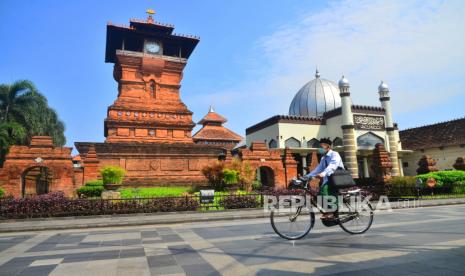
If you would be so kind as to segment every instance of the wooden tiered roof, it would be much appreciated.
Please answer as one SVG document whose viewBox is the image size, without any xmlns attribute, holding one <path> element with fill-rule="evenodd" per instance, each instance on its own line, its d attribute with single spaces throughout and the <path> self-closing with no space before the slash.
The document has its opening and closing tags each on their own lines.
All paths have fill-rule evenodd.
<svg viewBox="0 0 465 276">
<path fill-rule="evenodd" d="M 211 107 L 209 111 L 198 123 L 204 126 L 197 132 L 193 135 L 194 142 L 206 141 L 215 142 L 215 141 L 224 142 L 239 143 L 243 138 L 239 135 L 223 126 L 227 119 L 217 113 Z"/>
</svg>

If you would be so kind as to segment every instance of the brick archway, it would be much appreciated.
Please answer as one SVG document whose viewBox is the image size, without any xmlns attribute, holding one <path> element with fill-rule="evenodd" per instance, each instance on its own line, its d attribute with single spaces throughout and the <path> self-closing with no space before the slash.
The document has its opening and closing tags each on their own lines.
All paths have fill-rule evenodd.
<svg viewBox="0 0 465 276">
<path fill-rule="evenodd" d="M 272 188 L 280 189 L 286 188 L 289 181 L 297 175 L 297 163 L 287 151 L 283 156 L 280 149 L 268 149 L 264 142 L 252 142 L 250 148 L 242 149 L 239 151 L 239 155 L 243 161 L 248 162 L 253 169 L 257 171 L 261 168 L 266 168 L 266 177 L 273 182 Z"/>
<path fill-rule="evenodd" d="M 29 146 L 13 146 L 10 148 L 3 166 L 0 170 L 0 187 L 5 190 L 6 195 L 12 195 L 15 197 L 22 197 L 23 195 L 36 194 L 39 186 L 39 193 L 58 191 L 62 191 L 68 196 L 73 196 L 76 188 L 79 188 L 75 184 L 74 178 L 75 177 L 71 154 L 71 148 L 67 147 L 54 147 L 52 138 L 47 136 L 33 136 Z M 44 173 L 44 169 L 39 168 L 47 168 L 49 175 L 46 179 L 42 177 L 37 179 L 40 173 Z M 43 183 L 37 184 L 36 180 L 40 181 L 44 181 L 48 184 L 45 188 Z"/>
<path fill-rule="evenodd" d="M 257 170 L 257 177 L 261 182 L 263 186 L 270 187 L 274 187 L 275 185 L 275 174 L 273 170 L 273 169 L 268 166 L 259 166 Z"/>
<path fill-rule="evenodd" d="M 53 173 L 48 166 L 36 165 L 38 166 L 34 166 L 26 168 L 21 175 L 21 196 L 24 197 L 32 195 L 36 195 L 45 194 L 49 192 L 52 187 L 53 177 Z"/>
</svg>

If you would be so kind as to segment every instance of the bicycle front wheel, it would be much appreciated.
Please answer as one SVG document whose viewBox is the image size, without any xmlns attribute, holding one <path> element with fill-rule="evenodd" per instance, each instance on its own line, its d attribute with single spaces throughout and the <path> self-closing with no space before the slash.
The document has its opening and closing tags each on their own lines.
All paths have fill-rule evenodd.
<svg viewBox="0 0 465 276">
<path fill-rule="evenodd" d="M 315 214 L 311 209 L 299 207 L 297 208 L 286 208 L 285 210 L 281 209 L 271 211 L 270 218 L 272 227 L 275 232 L 281 237 L 285 239 L 292 240 L 296 240 L 301 238 L 308 234 L 313 227 L 315 220 Z"/>
</svg>

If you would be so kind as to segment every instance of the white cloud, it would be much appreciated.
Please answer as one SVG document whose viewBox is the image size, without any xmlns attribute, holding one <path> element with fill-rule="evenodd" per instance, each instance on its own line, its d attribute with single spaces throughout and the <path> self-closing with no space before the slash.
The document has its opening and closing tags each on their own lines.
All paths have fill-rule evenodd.
<svg viewBox="0 0 465 276">
<path fill-rule="evenodd" d="M 322 77 L 336 82 L 343 72 L 351 82 L 351 89 L 354 104 L 379 105 L 377 91 L 377 86 L 382 78 L 390 85 L 394 112 L 399 114 L 446 101 L 450 97 L 462 92 L 465 85 L 465 15 L 465 1 L 366 1 L 348 0 L 332 2 L 322 11 L 305 14 L 298 20 L 280 28 L 270 35 L 263 37 L 258 41 L 248 68 L 243 69 L 251 71 L 251 79 L 239 82 L 238 86 L 212 95 L 199 95 L 195 102 L 213 101 L 220 105 L 238 104 L 251 115 L 246 120 L 238 123 L 243 128 L 274 114 L 286 114 L 290 101 L 299 88 L 312 79 L 315 66 L 319 67 Z"/>
</svg>

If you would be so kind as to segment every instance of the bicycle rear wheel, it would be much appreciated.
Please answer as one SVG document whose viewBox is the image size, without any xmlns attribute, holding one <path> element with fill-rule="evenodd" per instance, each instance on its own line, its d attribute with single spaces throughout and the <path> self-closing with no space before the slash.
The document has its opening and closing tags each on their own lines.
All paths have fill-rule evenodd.
<svg viewBox="0 0 465 276">
<path fill-rule="evenodd" d="M 292 208 L 280 209 L 271 211 L 270 218 L 272 227 L 275 232 L 281 237 L 285 239 L 292 240 L 296 240 L 301 238 L 308 234 L 314 225 L 315 219 L 315 215 L 311 208 L 305 208 L 300 207 L 296 208 Z"/>
<path fill-rule="evenodd" d="M 350 234 L 363 234 L 371 227 L 373 220 L 374 215 L 372 205 L 368 202 L 364 202 L 364 197 L 360 195 L 356 195 L 358 196 L 357 200 L 351 200 L 351 197 L 345 198 L 343 204 L 344 210 L 338 214 L 339 220 L 339 226 L 346 232 Z"/>
</svg>

